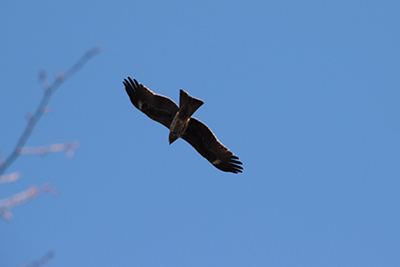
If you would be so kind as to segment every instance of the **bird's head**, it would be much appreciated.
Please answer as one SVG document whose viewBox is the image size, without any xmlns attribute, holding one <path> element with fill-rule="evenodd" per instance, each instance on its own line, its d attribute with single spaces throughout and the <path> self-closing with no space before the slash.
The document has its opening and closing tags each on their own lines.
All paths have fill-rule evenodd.
<svg viewBox="0 0 400 267">
<path fill-rule="evenodd" d="M 169 143 L 170 145 L 180 137 L 175 133 L 173 132 L 170 132 L 169 137 Z"/>
</svg>

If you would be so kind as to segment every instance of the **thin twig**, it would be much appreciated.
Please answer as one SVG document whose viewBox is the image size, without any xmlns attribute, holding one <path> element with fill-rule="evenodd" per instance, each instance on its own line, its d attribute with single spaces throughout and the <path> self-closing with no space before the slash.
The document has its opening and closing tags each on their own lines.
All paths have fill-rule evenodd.
<svg viewBox="0 0 400 267">
<path fill-rule="evenodd" d="M 68 158 L 72 157 L 79 146 L 79 142 L 77 141 L 70 141 L 72 142 L 63 143 L 59 143 L 42 146 L 34 147 L 24 147 L 20 148 L 20 150 L 19 154 L 22 155 L 44 155 L 50 153 L 60 152 L 65 151 Z M 0 182 L 1 184 L 1 179 Z"/>
<path fill-rule="evenodd" d="M 51 85 L 48 85 L 46 75 L 42 72 L 40 75 L 40 79 L 41 83 L 45 88 L 43 96 L 35 113 L 29 117 L 27 125 L 24 131 L 20 137 L 14 149 L 8 157 L 0 163 L 0 180 L 3 173 L 11 166 L 18 157 L 20 155 L 21 149 L 25 145 L 31 134 L 35 126 L 43 114 L 46 110 L 47 105 L 51 97 L 56 91 L 60 85 L 72 76 L 84 66 L 90 59 L 96 55 L 101 51 L 101 47 L 96 47 L 84 53 L 84 56 L 63 74 L 59 75 Z"/>
<path fill-rule="evenodd" d="M 53 195 L 58 195 L 58 189 L 49 184 L 44 184 L 40 187 L 32 186 L 26 190 L 5 199 L 0 199 L 0 217 L 8 221 L 12 220 L 13 217 L 10 211 L 17 206 L 27 203 L 47 192 L 51 193 Z"/>
<path fill-rule="evenodd" d="M 3 175 L 0 177 L 0 183 L 10 183 L 15 181 L 19 179 L 22 175 L 22 173 L 20 172 L 14 172 L 9 174 Z"/>
<path fill-rule="evenodd" d="M 56 254 L 54 250 L 50 250 L 50 251 L 46 253 L 43 257 L 30 263 L 26 265 L 20 266 L 23 267 L 38 267 L 47 264 L 53 257 L 54 259 L 55 254 Z"/>
</svg>

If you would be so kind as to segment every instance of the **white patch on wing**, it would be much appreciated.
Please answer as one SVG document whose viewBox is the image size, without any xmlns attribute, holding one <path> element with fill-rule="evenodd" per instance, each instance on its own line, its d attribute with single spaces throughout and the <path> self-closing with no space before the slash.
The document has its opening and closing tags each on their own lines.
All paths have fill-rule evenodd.
<svg viewBox="0 0 400 267">
<path fill-rule="evenodd" d="M 138 106 L 139 110 L 142 110 L 142 103 L 143 105 L 142 101 L 138 100 Z"/>
<path fill-rule="evenodd" d="M 221 163 L 221 160 L 219 159 L 216 160 L 212 162 L 213 165 L 217 165 L 217 164 Z"/>
</svg>

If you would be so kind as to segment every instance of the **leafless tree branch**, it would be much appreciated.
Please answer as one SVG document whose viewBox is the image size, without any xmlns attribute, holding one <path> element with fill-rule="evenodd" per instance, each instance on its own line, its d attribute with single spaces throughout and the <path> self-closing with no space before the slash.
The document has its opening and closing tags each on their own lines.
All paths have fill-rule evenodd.
<svg viewBox="0 0 400 267">
<path fill-rule="evenodd" d="M 72 142 L 62 143 L 52 144 L 43 146 L 35 147 L 24 147 L 20 148 L 19 154 L 22 155 L 44 155 L 48 153 L 52 153 L 65 151 L 68 158 L 72 157 L 79 146 L 79 142 L 75 141 L 70 141 Z"/>
<path fill-rule="evenodd" d="M 5 199 L 0 199 L 0 216 L 9 221 L 13 218 L 11 211 L 14 207 L 27 203 L 47 192 L 51 193 L 53 195 L 58 195 L 58 189 L 49 184 L 44 184 L 40 187 L 32 186 L 25 191 L 19 193 Z"/>
<path fill-rule="evenodd" d="M 54 82 L 51 84 L 48 83 L 47 78 L 45 72 L 41 72 L 39 76 L 40 81 L 44 89 L 44 93 L 39 105 L 34 114 L 30 115 L 28 118 L 28 122 L 26 127 L 19 139 L 14 149 L 8 157 L 0 162 L 0 181 L 4 173 L 14 162 L 20 154 L 24 146 L 29 138 L 35 126 L 40 119 L 43 114 L 47 112 L 47 105 L 52 95 L 56 92 L 60 85 L 72 76 L 84 66 L 90 59 L 96 55 L 101 51 L 101 47 L 95 47 L 85 53 L 83 57 L 64 73 L 58 75 Z"/>
<path fill-rule="evenodd" d="M 89 60 L 100 52 L 101 48 L 97 46 L 84 54 L 73 66 L 63 73 L 59 73 L 53 83 L 49 84 L 46 73 L 43 71 L 39 73 L 39 80 L 44 89 L 44 94 L 34 114 L 27 114 L 27 124 L 25 129 L 22 133 L 13 150 L 8 157 L 4 159 L 0 151 L 0 183 L 7 183 L 12 182 L 20 178 L 22 174 L 20 172 L 16 172 L 4 175 L 5 171 L 11 166 L 20 155 L 27 155 L 31 154 L 42 155 L 55 152 L 65 151 L 67 157 L 72 157 L 79 146 L 79 142 L 75 141 L 64 143 L 59 143 L 36 147 L 24 147 L 32 133 L 37 123 L 43 114 L 51 112 L 51 109 L 48 105 L 51 97 L 63 83 L 71 77 L 83 67 Z M 9 221 L 13 218 L 11 211 L 14 207 L 27 203 L 47 192 L 57 196 L 58 190 L 50 184 L 44 184 L 40 187 L 32 186 L 25 191 L 19 193 L 4 199 L 0 199 L 0 217 Z M 39 267 L 48 263 L 55 255 L 55 251 L 51 250 L 41 258 L 21 267 Z"/>
<path fill-rule="evenodd" d="M 20 172 L 12 172 L 14 173 L 7 174 L 0 177 L 1 179 L 0 178 L 0 183 L 8 183 L 13 182 L 19 179 L 22 175 L 22 173 Z"/>
<path fill-rule="evenodd" d="M 55 256 L 55 252 L 54 250 L 50 250 L 50 251 L 46 253 L 43 257 L 30 263 L 26 265 L 20 266 L 21 267 L 39 267 L 46 264 Z"/>
</svg>

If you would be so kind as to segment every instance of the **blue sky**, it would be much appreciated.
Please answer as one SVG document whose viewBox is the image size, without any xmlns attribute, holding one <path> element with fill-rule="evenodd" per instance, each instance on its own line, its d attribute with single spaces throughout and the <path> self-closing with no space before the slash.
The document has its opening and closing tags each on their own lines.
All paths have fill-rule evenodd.
<svg viewBox="0 0 400 267">
<path fill-rule="evenodd" d="M 38 81 L 39 70 L 46 70 L 50 80 L 73 64 L 90 48 L 99 45 L 104 50 L 58 90 L 51 100 L 52 113 L 44 115 L 26 145 L 37 146 L 77 140 L 80 146 L 73 158 L 67 159 L 63 153 L 20 157 L 7 172 L 21 171 L 24 176 L 14 183 L 0 184 L 0 200 L 34 186 L 49 182 L 61 192 L 57 197 L 46 194 L 27 204 L 14 209 L 12 222 L 0 221 L 0 267 L 20 266 L 39 258 L 53 248 L 57 256 L 46 266 L 400 266 L 399 102 L 400 98 L 400 3 L 396 1 L 90 1 L 3 1 L 0 5 L 0 150 L 5 157 L 10 153 L 25 125 L 25 114 L 37 107 L 43 91 Z M 168 146 L 168 130 L 145 116 L 131 105 L 121 82 L 129 75 L 158 93 L 177 101 L 180 87 L 206 103 L 193 115 L 207 124 L 224 144 L 244 162 L 244 173 L 237 175 L 218 171 L 182 139 Z"/>
</svg>

